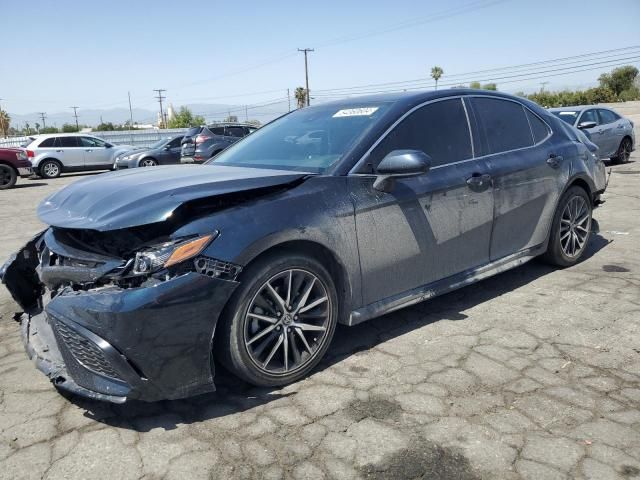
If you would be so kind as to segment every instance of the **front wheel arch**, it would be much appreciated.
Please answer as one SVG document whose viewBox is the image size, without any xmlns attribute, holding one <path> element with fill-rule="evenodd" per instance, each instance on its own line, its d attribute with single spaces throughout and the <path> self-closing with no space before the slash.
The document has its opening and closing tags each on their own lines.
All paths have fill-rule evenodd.
<svg viewBox="0 0 640 480">
<path fill-rule="evenodd" d="M 338 323 L 342 323 L 346 324 L 348 320 L 345 316 L 351 311 L 352 303 L 352 293 L 351 282 L 345 266 L 331 250 L 324 245 L 315 241 L 305 240 L 289 240 L 271 246 L 257 254 L 247 263 L 247 267 L 262 258 L 282 251 L 300 253 L 313 257 L 322 263 L 329 272 L 333 278 L 338 295 L 339 307 L 339 314 Z M 242 273 L 239 278 L 242 279 Z"/>
</svg>

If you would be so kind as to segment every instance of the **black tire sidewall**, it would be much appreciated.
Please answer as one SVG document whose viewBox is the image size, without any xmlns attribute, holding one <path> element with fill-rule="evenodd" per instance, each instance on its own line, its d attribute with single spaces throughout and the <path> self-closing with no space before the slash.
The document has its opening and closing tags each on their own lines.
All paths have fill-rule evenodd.
<svg viewBox="0 0 640 480">
<path fill-rule="evenodd" d="M 228 369 L 247 382 L 259 386 L 278 386 L 295 382 L 308 374 L 323 357 L 331 342 L 335 331 L 339 312 L 338 298 L 334 283 L 327 269 L 313 257 L 297 253 L 288 254 L 278 253 L 259 260 L 244 271 L 239 286 L 226 306 L 217 328 L 214 343 L 214 354 Z M 258 369 L 249 356 L 244 343 L 244 325 L 246 312 L 252 299 L 265 282 L 278 273 L 292 268 L 297 268 L 309 271 L 318 277 L 324 285 L 331 300 L 331 317 L 324 341 L 314 359 L 295 373 L 286 375 L 271 375 Z"/>
<path fill-rule="evenodd" d="M 39 167 L 41 177 L 47 179 L 57 178 L 61 175 L 62 171 L 62 168 L 61 163 L 55 160 L 45 160 Z M 54 176 L 48 176 L 45 172 L 44 168 L 48 163 L 53 163 L 57 165 L 58 167 L 58 174 Z"/>
<path fill-rule="evenodd" d="M 16 183 L 17 179 L 17 171 L 12 167 L 8 165 L 2 164 L 0 164 L 0 170 L 8 170 L 11 175 L 10 182 L 6 185 L 0 185 L 0 190 L 4 190 L 12 188 Z"/>
<path fill-rule="evenodd" d="M 572 266 L 579 262 L 584 255 L 590 241 L 593 210 L 591 201 L 588 195 L 583 188 L 576 186 L 571 186 L 562 196 L 555 211 L 552 227 L 550 234 L 549 243 L 545 258 L 548 262 L 561 267 L 567 267 Z M 561 216 L 568 202 L 577 195 L 581 196 L 585 201 L 590 213 L 589 231 L 587 235 L 585 247 L 579 256 L 574 258 L 568 257 L 563 251 L 561 246 L 559 233 Z"/>
</svg>

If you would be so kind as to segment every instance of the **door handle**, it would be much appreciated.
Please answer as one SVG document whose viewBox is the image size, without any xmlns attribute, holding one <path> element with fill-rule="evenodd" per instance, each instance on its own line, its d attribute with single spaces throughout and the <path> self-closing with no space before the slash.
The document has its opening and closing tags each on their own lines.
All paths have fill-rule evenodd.
<svg viewBox="0 0 640 480">
<path fill-rule="evenodd" d="M 601 128 L 598 132 L 599 134 L 603 134 L 604 132 L 603 128 L 602 130 Z"/>
<path fill-rule="evenodd" d="M 491 184 L 491 179 L 492 181 L 491 175 L 487 174 L 474 173 L 471 177 L 467 178 L 466 181 L 467 185 L 474 191 L 479 192 L 486 190 Z"/>
<path fill-rule="evenodd" d="M 619 129 L 621 129 L 625 127 L 623 124 L 621 124 L 616 127 Z"/>
<path fill-rule="evenodd" d="M 65 151 L 63 150 L 56 150 L 57 153 L 62 153 Z"/>
<path fill-rule="evenodd" d="M 563 159 L 563 157 L 552 153 L 546 161 L 547 164 L 553 168 L 558 168 Z"/>
<path fill-rule="evenodd" d="M 88 152 L 92 152 L 93 150 L 91 149 L 87 149 L 84 151 Z"/>
</svg>

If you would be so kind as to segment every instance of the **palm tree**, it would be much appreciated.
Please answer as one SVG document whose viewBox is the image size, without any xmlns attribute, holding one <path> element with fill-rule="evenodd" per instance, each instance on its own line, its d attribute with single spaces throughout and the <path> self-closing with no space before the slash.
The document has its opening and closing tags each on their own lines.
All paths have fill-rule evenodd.
<svg viewBox="0 0 640 480">
<path fill-rule="evenodd" d="M 299 87 L 295 89 L 294 95 L 297 101 L 297 108 L 304 108 L 307 103 L 307 93 L 304 87 Z"/>
<path fill-rule="evenodd" d="M 5 138 L 9 129 L 10 121 L 10 117 L 6 111 L 2 110 L 0 110 L 0 131 Z"/>
<path fill-rule="evenodd" d="M 438 66 L 434 66 L 431 70 L 431 76 L 435 81 L 435 88 L 437 91 L 438 80 L 440 79 L 444 72 L 442 68 Z"/>
</svg>

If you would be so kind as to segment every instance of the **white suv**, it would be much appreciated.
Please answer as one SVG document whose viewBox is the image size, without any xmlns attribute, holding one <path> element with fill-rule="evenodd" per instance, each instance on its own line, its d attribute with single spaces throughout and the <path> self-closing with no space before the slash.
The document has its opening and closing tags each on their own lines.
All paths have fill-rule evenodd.
<svg viewBox="0 0 640 480">
<path fill-rule="evenodd" d="M 27 153 L 35 172 L 44 178 L 54 178 L 59 176 L 62 172 L 112 169 L 116 158 L 120 154 L 133 148 L 129 146 L 115 146 L 99 138 L 84 134 L 51 134 L 37 136 L 27 147 Z"/>
</svg>

